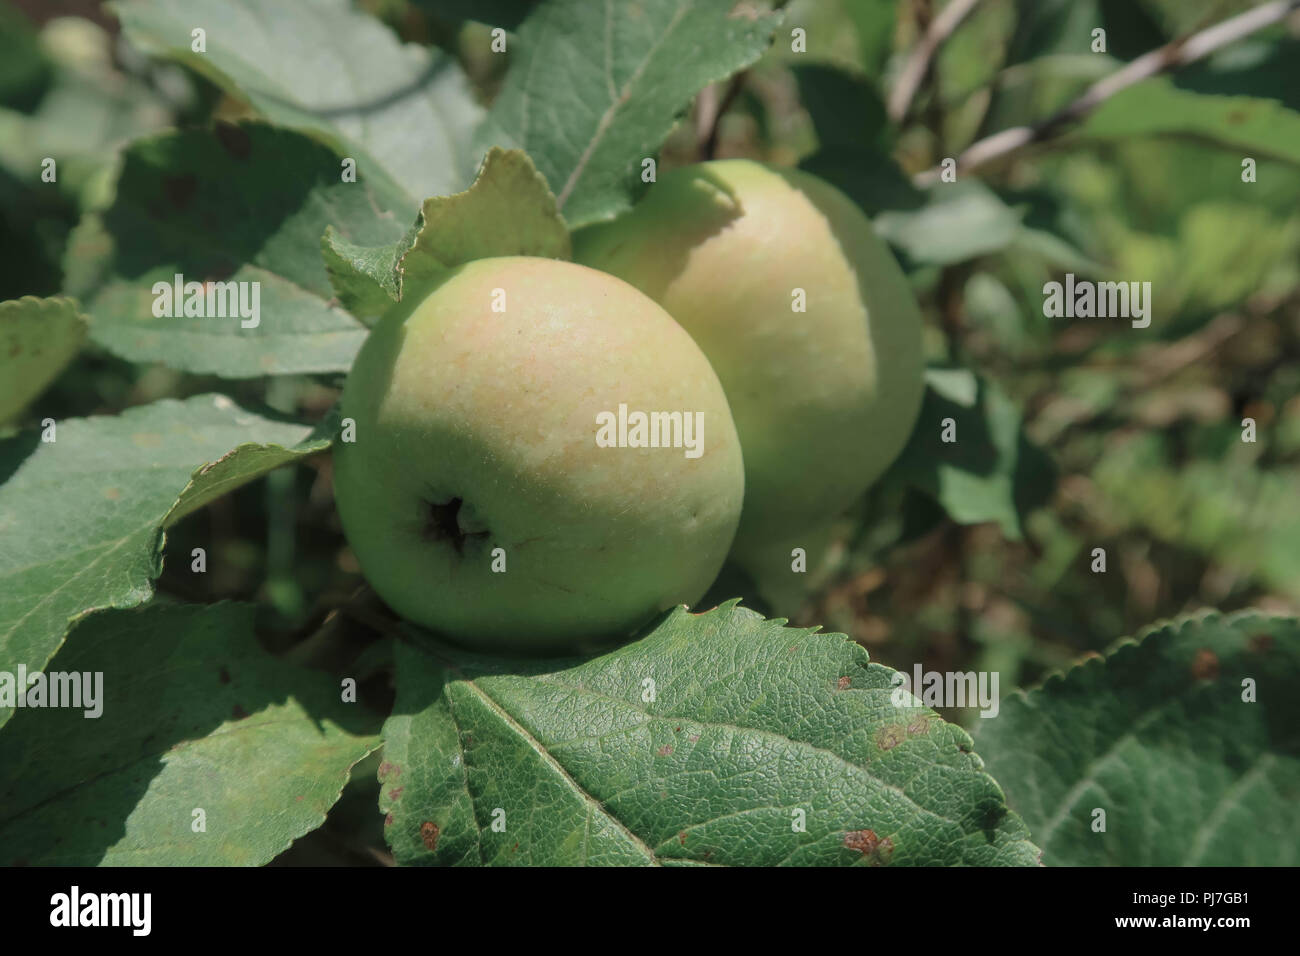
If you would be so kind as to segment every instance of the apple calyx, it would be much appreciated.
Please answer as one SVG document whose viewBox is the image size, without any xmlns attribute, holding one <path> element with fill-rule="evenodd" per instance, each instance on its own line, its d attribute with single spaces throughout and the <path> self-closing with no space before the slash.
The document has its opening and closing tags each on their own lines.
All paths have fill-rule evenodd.
<svg viewBox="0 0 1300 956">
<path fill-rule="evenodd" d="M 489 533 L 485 530 L 476 532 L 467 530 L 460 524 L 460 514 L 464 501 L 459 497 L 454 497 L 443 503 L 431 501 L 425 501 L 425 520 L 422 532 L 425 539 L 431 542 L 449 542 L 457 555 L 463 555 L 466 541 L 471 538 L 487 538 Z"/>
</svg>

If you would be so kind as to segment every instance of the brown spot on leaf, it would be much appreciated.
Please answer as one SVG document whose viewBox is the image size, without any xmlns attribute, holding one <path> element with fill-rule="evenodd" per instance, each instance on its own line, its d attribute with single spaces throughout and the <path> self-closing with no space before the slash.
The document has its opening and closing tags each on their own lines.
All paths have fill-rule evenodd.
<svg viewBox="0 0 1300 956">
<path fill-rule="evenodd" d="M 1225 115 L 1225 120 L 1228 124 L 1235 125 L 1239 125 L 1245 122 L 1249 119 L 1249 113 L 1243 110 L 1234 110 Z"/>
<path fill-rule="evenodd" d="M 678 833 L 679 844 L 684 846 L 687 837 L 686 831 L 683 830 Z"/>
<path fill-rule="evenodd" d="M 669 755 L 673 752 L 673 747 L 670 745 L 664 745 L 658 749 L 657 754 L 661 757 L 665 757 Z"/>
<path fill-rule="evenodd" d="M 401 795 L 404 790 L 404 787 L 397 787 L 390 790 L 388 795 L 389 795 L 390 800 L 396 801 L 400 799 Z"/>
<path fill-rule="evenodd" d="M 165 177 L 163 181 L 163 188 L 164 194 L 172 206 L 179 210 L 183 209 L 189 205 L 197 191 L 198 183 L 196 177 L 191 174 L 177 176 Z"/>
<path fill-rule="evenodd" d="M 700 735 L 696 734 L 688 735 L 688 740 L 693 743 L 698 741 L 700 739 Z"/>
<path fill-rule="evenodd" d="M 12 358 L 16 357 L 22 353 L 22 345 L 16 342 L 11 347 L 9 353 L 9 357 Z"/>
<path fill-rule="evenodd" d="M 377 772 L 378 779 L 382 782 L 386 781 L 390 775 L 396 777 L 401 775 L 401 767 L 388 761 L 382 761 Z"/>
<path fill-rule="evenodd" d="M 1216 655 L 1207 648 L 1201 648 L 1196 653 L 1191 666 L 1191 673 L 1194 678 L 1200 680 L 1211 680 L 1219 675 L 1219 661 Z"/>
<path fill-rule="evenodd" d="M 905 740 L 907 727 L 899 725 L 890 725 L 880 729 L 876 736 L 876 743 L 879 749 L 887 751 L 897 746 Z"/>
<path fill-rule="evenodd" d="M 385 815 L 384 824 L 385 827 L 391 826 L 393 822 L 393 814 L 390 812 Z"/>
<path fill-rule="evenodd" d="M 217 139 L 222 146 L 231 156 L 238 160 L 247 160 L 251 151 L 251 140 L 246 130 L 236 125 L 225 123 L 217 123 L 214 131 Z"/>
<path fill-rule="evenodd" d="M 892 840 L 887 837 L 881 839 L 870 829 L 848 831 L 843 834 L 843 843 L 845 847 L 860 852 L 862 856 L 871 858 L 871 865 L 876 866 L 888 863 L 894 847 Z"/>
<path fill-rule="evenodd" d="M 731 19 L 745 19 L 756 23 L 764 13 L 752 0 L 739 0 L 733 6 L 727 15 Z"/>
<path fill-rule="evenodd" d="M 847 847 L 865 854 L 876 850 L 879 844 L 879 839 L 872 829 L 864 829 L 866 830 L 848 831 L 843 834 L 843 843 Z"/>
<path fill-rule="evenodd" d="M 120 500 L 121 496 L 120 488 L 110 487 L 103 490 L 103 494 L 106 499 L 112 501 Z"/>
<path fill-rule="evenodd" d="M 235 704 L 232 709 L 231 713 L 234 720 L 241 720 L 247 718 L 249 714 L 242 706 Z"/>
<path fill-rule="evenodd" d="M 1272 635 L 1267 633 L 1263 633 L 1254 636 L 1249 640 L 1248 645 L 1250 650 L 1255 653 L 1263 653 L 1271 650 L 1274 645 L 1274 639 Z"/>
<path fill-rule="evenodd" d="M 420 838 L 431 854 L 438 845 L 438 825 L 430 819 L 426 819 L 420 826 Z"/>
<path fill-rule="evenodd" d="M 435 850 L 440 831 L 438 825 L 431 821 L 424 821 L 420 827 L 420 833 L 422 841 L 428 850 L 431 852 Z"/>
<path fill-rule="evenodd" d="M 930 721 L 924 717 L 917 716 L 906 726 L 906 731 L 909 736 L 923 735 L 929 732 Z"/>
<path fill-rule="evenodd" d="M 851 678 L 846 675 L 838 678 L 837 683 L 837 689 L 841 691 L 851 688 Z"/>
</svg>

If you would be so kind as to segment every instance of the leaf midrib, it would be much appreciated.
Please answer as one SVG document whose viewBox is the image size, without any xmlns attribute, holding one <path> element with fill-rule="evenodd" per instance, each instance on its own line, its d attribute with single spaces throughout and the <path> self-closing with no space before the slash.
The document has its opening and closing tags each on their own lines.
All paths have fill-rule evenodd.
<svg viewBox="0 0 1300 956">
<path fill-rule="evenodd" d="M 603 804 L 587 791 L 551 753 L 547 748 L 513 717 L 508 711 L 473 680 L 463 679 L 458 681 L 471 689 L 488 708 L 497 715 L 542 758 L 544 762 L 582 798 L 588 807 L 589 814 L 595 812 L 605 818 L 635 846 L 645 854 L 651 864 L 660 865 L 655 852 L 636 834 L 605 808 Z"/>
<path fill-rule="evenodd" d="M 595 151 L 611 125 L 622 104 L 628 101 L 631 89 L 639 80 L 650 62 L 663 44 L 689 12 L 690 6 L 688 2 L 679 5 L 664 30 L 655 41 L 601 116 L 590 141 L 579 158 L 556 199 L 557 207 L 562 210 Z M 613 16 L 608 0 L 605 5 L 607 19 Z"/>
</svg>

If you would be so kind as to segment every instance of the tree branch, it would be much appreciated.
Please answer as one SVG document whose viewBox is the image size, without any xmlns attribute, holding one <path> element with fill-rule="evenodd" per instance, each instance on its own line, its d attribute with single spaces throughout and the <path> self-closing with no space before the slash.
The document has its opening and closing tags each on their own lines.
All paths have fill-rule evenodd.
<svg viewBox="0 0 1300 956">
<path fill-rule="evenodd" d="M 702 160 L 706 161 L 715 158 L 718 142 L 721 118 L 734 103 L 743 85 L 745 73 L 737 74 L 730 79 L 724 92 L 720 93 L 720 84 L 712 84 L 701 91 L 698 99 L 696 128 L 698 152 Z"/>
<path fill-rule="evenodd" d="M 1179 39 L 1139 57 L 1120 69 L 1096 82 L 1081 96 L 1053 115 L 1036 124 L 1003 130 L 973 144 L 961 153 L 957 160 L 958 172 L 969 172 L 1030 145 L 1053 137 L 1066 127 L 1082 119 L 1108 98 L 1146 79 L 1185 66 L 1257 31 L 1279 22 L 1300 7 L 1300 0 L 1274 0 L 1187 37 Z M 940 168 L 936 167 L 915 175 L 914 181 L 918 186 L 927 186 L 939 180 Z"/>
<path fill-rule="evenodd" d="M 889 95 L 887 109 L 889 117 L 896 123 L 900 123 L 906 116 L 940 46 L 973 10 L 980 0 L 951 0 L 931 22 L 923 36 L 913 49 Z"/>
</svg>

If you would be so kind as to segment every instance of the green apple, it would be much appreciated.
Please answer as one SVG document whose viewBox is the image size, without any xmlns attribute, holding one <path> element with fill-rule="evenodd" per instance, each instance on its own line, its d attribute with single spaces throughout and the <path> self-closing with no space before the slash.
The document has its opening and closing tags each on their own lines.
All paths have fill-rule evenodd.
<svg viewBox="0 0 1300 956">
<path fill-rule="evenodd" d="M 580 265 L 541 258 L 514 257 L 479 260 L 450 271 L 424 300 L 400 304 L 377 325 L 355 360 L 340 402 L 345 428 L 354 421 L 354 440 L 335 443 L 334 482 L 343 529 L 369 583 L 400 615 L 458 641 L 487 649 L 546 652 L 571 650 L 630 632 L 664 609 L 701 598 L 723 563 L 740 517 L 744 475 L 739 440 L 718 378 L 690 336 L 657 304 L 621 280 Z"/>
<path fill-rule="evenodd" d="M 868 488 L 901 452 L 916 421 L 923 393 L 922 325 L 918 307 L 900 268 L 863 213 L 845 195 L 815 176 L 744 160 L 720 160 L 668 172 L 627 216 L 578 233 L 575 259 L 629 281 L 660 304 L 686 328 L 710 360 L 726 392 L 744 451 L 746 496 L 734 553 L 741 563 L 772 565 L 774 547 L 783 550 L 805 529 L 822 526 Z"/>
</svg>

